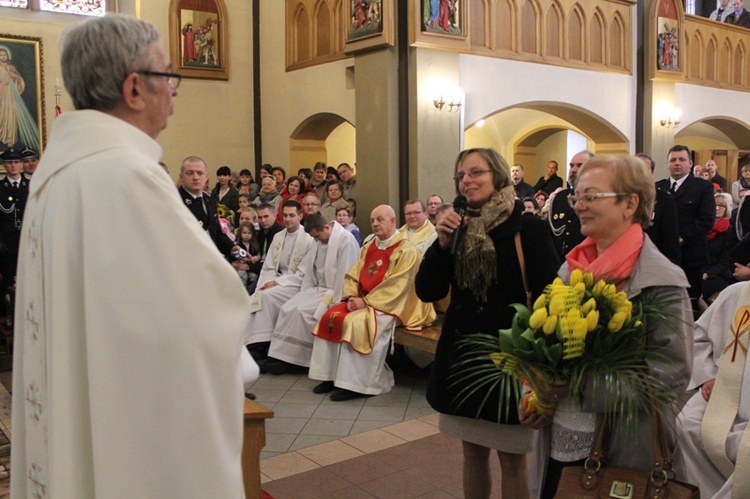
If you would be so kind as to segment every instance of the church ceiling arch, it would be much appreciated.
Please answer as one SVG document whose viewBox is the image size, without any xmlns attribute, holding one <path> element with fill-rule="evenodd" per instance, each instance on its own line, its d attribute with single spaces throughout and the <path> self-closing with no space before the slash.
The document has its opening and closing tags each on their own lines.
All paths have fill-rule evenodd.
<svg viewBox="0 0 750 499">
<path fill-rule="evenodd" d="M 298 140 L 325 140 L 333 130 L 343 123 L 349 121 L 337 114 L 325 113 L 317 113 L 308 117 L 299 124 L 291 134 L 290 138 Z"/>
<path fill-rule="evenodd" d="M 750 125 L 738 119 L 724 116 L 713 116 L 696 121 L 682 127 L 681 129 L 674 137 L 678 138 L 692 136 L 698 136 L 713 139 L 732 142 L 739 150 L 750 150 Z"/>
</svg>

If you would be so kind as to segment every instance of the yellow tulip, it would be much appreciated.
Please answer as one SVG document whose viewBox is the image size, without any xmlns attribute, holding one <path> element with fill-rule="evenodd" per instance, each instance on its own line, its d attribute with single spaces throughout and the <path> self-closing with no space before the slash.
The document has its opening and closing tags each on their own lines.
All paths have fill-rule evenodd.
<svg viewBox="0 0 750 499">
<path fill-rule="evenodd" d="M 578 282 L 574 287 L 574 289 L 577 294 L 578 301 L 582 300 L 584 296 L 586 288 L 584 283 L 582 282 Z"/>
<path fill-rule="evenodd" d="M 576 321 L 581 318 L 581 314 L 580 309 L 576 308 L 573 308 L 566 313 L 566 319 L 571 322 Z"/>
<path fill-rule="evenodd" d="M 590 298 L 581 308 L 581 314 L 584 316 L 588 316 L 589 312 L 596 309 L 596 301 L 594 298 Z"/>
<path fill-rule="evenodd" d="M 583 280 L 585 284 L 587 289 L 591 289 L 594 283 L 594 278 L 592 273 L 588 272 L 583 274 Z"/>
<path fill-rule="evenodd" d="M 601 296 L 603 291 L 606 286 L 606 284 L 604 281 L 600 280 L 595 283 L 593 287 L 592 292 L 593 296 L 597 297 Z"/>
<path fill-rule="evenodd" d="M 616 312 L 612 317 L 607 327 L 610 332 L 615 333 L 621 330 L 626 319 L 626 315 L 621 312 Z"/>
<path fill-rule="evenodd" d="M 547 294 L 543 293 L 536 300 L 533 305 L 533 310 L 535 311 L 545 306 L 548 296 Z"/>
<path fill-rule="evenodd" d="M 546 335 L 550 335 L 555 332 L 558 320 L 557 316 L 553 315 L 548 316 L 544 323 L 543 327 L 543 331 Z"/>
<path fill-rule="evenodd" d="M 607 284 L 604 288 L 602 292 L 603 296 L 608 299 L 611 300 L 613 299 L 616 293 L 616 287 L 612 284 Z"/>
<path fill-rule="evenodd" d="M 553 281 L 552 285 L 555 286 L 560 286 L 564 285 L 564 283 L 560 277 L 556 277 Z"/>
<path fill-rule="evenodd" d="M 564 308 L 564 302 L 563 298 L 559 296 L 556 296 L 551 299 L 549 306 L 549 315 L 553 315 L 558 316 L 563 312 Z"/>
<path fill-rule="evenodd" d="M 569 284 L 574 287 L 579 283 L 581 283 L 583 279 L 583 272 L 579 269 L 575 269 L 571 272 L 570 277 Z"/>
<path fill-rule="evenodd" d="M 529 325 L 532 329 L 537 330 L 541 328 L 544 324 L 548 316 L 547 308 L 542 307 L 534 311 L 529 320 Z"/>
<path fill-rule="evenodd" d="M 599 318 L 599 311 L 594 309 L 589 312 L 586 316 L 587 326 L 587 332 L 591 332 L 594 331 L 598 324 Z"/>
</svg>

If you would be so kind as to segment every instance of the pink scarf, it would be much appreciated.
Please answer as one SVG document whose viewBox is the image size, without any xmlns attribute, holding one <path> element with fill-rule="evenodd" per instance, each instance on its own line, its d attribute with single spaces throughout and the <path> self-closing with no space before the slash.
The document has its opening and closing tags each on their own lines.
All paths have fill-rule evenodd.
<svg viewBox="0 0 750 499">
<path fill-rule="evenodd" d="M 625 280 L 629 279 L 642 248 L 644 239 L 642 228 L 640 224 L 634 223 L 606 250 L 601 255 L 597 255 L 596 241 L 589 236 L 565 256 L 570 270 L 580 269 L 584 272 L 591 272 L 596 279 L 604 279 L 608 281 L 618 283 L 618 290 Z"/>
</svg>

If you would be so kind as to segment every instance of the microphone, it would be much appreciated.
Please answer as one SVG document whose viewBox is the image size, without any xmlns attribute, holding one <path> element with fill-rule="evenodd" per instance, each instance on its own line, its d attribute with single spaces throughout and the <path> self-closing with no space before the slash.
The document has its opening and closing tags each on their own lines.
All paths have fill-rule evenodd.
<svg viewBox="0 0 750 499">
<path fill-rule="evenodd" d="M 458 227 L 454 231 L 452 235 L 450 250 L 450 255 L 456 255 L 457 245 L 460 238 L 464 219 L 465 218 L 468 206 L 468 201 L 466 197 L 459 194 L 455 199 L 453 203 L 454 211 L 460 215 L 460 222 Z"/>
</svg>

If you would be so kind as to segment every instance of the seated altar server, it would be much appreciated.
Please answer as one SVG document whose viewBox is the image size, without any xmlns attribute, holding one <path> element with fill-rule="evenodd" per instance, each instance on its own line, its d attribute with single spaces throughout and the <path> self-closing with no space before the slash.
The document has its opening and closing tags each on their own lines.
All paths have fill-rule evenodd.
<svg viewBox="0 0 750 499">
<path fill-rule="evenodd" d="M 317 213 L 307 217 L 304 225 L 307 232 L 316 242 L 302 264 L 304 276 L 300 291 L 282 307 L 272 337 L 267 360 L 264 365 L 265 370 L 272 374 L 297 373 L 301 367 L 309 367 L 313 343 L 312 331 L 319 320 L 330 307 L 340 301 L 344 278 L 347 272 L 357 261 L 360 246 L 352 234 L 335 221 L 327 222 L 321 214 Z"/>
<path fill-rule="evenodd" d="M 313 240 L 304 230 L 300 230 L 301 206 L 297 201 L 288 200 L 283 203 L 282 211 L 285 228 L 275 235 L 268 250 L 257 284 L 256 291 L 251 298 L 250 323 L 245 334 L 245 343 L 256 360 L 262 360 L 266 357 L 272 334 L 281 307 L 299 291 L 303 277 L 301 262 L 312 246 Z"/>
</svg>

